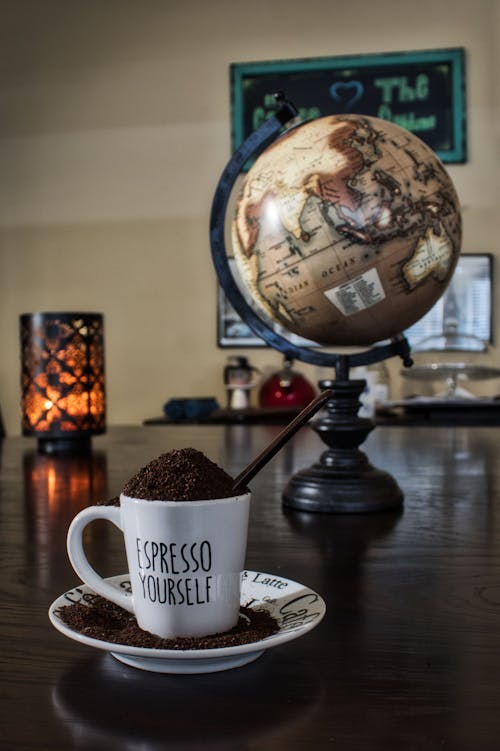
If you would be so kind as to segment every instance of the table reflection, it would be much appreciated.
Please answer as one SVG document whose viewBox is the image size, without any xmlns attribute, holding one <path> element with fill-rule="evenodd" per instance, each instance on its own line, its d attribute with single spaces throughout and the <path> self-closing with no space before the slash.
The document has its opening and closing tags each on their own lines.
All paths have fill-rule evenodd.
<svg viewBox="0 0 500 751">
<path fill-rule="evenodd" d="M 381 462 L 398 452 L 399 458 L 393 472 L 405 495 L 404 513 L 411 512 L 420 525 L 436 524 L 436 513 L 451 535 L 467 534 L 472 528 L 479 533 L 494 534 L 498 524 L 495 506 L 491 501 L 497 491 L 497 444 L 489 439 L 488 434 L 478 429 L 440 429 L 440 434 L 445 435 L 447 440 L 441 442 L 438 453 L 425 428 L 416 428 L 412 430 L 389 430 L 382 433 L 383 439 L 370 445 L 370 450 L 376 462 Z M 456 542 L 461 545 L 459 537 Z"/>
<path fill-rule="evenodd" d="M 95 453 L 83 456 L 59 456 L 28 452 L 23 455 L 24 492 L 26 509 L 27 563 L 38 587 L 50 586 L 61 567 L 67 564 L 66 543 L 66 533 L 71 520 L 81 509 L 107 498 L 107 459 L 105 454 Z M 101 544 L 106 534 L 106 528 L 92 525 L 87 528 L 86 542 L 90 548 L 106 548 Z"/>
<path fill-rule="evenodd" d="M 245 666 L 245 671 L 237 670 L 192 676 L 160 675 L 123 666 L 110 655 L 100 655 L 75 663 L 61 674 L 52 689 L 52 703 L 57 719 L 72 732 L 74 748 L 118 748 L 122 751 L 158 751 L 167 747 L 173 751 L 222 751 L 226 749 L 248 748 L 253 740 L 267 738 L 271 744 L 273 735 L 278 732 L 292 739 L 298 729 L 308 725 L 321 703 L 324 692 L 319 667 L 299 665 L 290 659 L 290 653 L 278 649 L 268 652 L 254 664 Z M 95 695 L 111 698 L 96 713 Z M 290 701 L 276 704 L 275 697 L 286 690 Z M 306 698 L 294 699 L 294 693 L 302 691 L 307 686 Z M 285 670 L 288 678 L 286 687 L 278 676 Z M 81 678 L 85 674 L 85 690 Z"/>
<path fill-rule="evenodd" d="M 349 610 L 358 614 L 357 627 L 362 628 L 365 618 L 365 575 L 371 550 L 393 534 L 403 516 L 403 511 L 399 510 L 368 514 L 326 514 L 295 511 L 284 508 L 283 512 L 287 523 L 295 532 L 299 533 L 303 543 L 316 552 L 319 563 L 320 581 L 318 592 L 329 592 L 331 602 L 343 601 L 349 604 Z M 343 620 L 336 617 L 335 627 L 342 634 Z M 345 637 L 352 638 L 352 624 L 349 620 Z M 327 603 L 327 617 L 329 617 L 329 603 Z M 346 569 L 350 575 L 346 577 Z"/>
</svg>

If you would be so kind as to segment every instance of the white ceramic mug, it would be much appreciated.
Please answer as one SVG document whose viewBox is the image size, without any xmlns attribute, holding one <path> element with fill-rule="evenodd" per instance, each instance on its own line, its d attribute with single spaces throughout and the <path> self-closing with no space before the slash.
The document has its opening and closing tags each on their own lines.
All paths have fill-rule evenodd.
<svg viewBox="0 0 500 751">
<path fill-rule="evenodd" d="M 250 498 L 248 494 L 215 500 L 175 501 L 153 501 L 120 496 L 120 506 L 92 506 L 81 511 L 73 520 L 68 531 L 67 544 L 69 558 L 78 576 L 97 593 L 134 614 L 141 628 L 164 638 L 204 636 L 227 631 L 237 624 L 240 605 L 240 574 L 245 565 Z M 85 555 L 82 537 L 85 527 L 94 519 L 107 519 L 123 531 L 132 590 L 131 596 L 103 580 L 91 566 Z"/>
</svg>

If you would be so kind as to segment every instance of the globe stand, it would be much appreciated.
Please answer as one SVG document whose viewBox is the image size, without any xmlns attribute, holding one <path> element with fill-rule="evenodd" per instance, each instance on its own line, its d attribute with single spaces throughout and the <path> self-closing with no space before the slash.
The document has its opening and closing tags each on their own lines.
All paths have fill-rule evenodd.
<svg viewBox="0 0 500 751">
<path fill-rule="evenodd" d="M 326 404 L 327 414 L 312 423 L 312 427 L 329 448 L 320 457 L 318 462 L 294 475 L 288 483 L 283 493 L 283 506 L 303 511 L 337 513 L 365 513 L 400 508 L 403 503 L 403 493 L 391 475 L 372 466 L 367 457 L 359 448 L 375 425 L 372 420 L 358 416 L 361 394 L 366 386 L 366 380 L 323 380 L 318 383 L 321 389 L 330 388 L 334 395 Z"/>
<path fill-rule="evenodd" d="M 298 346 L 280 335 L 250 306 L 242 294 L 231 271 L 225 247 L 225 218 L 232 189 L 247 160 L 254 157 L 277 138 L 282 128 L 295 121 L 297 110 L 280 92 L 276 97 L 278 110 L 269 118 L 240 145 L 224 169 L 215 191 L 210 218 L 210 242 L 213 261 L 219 281 L 231 305 L 257 336 L 290 359 L 296 359 L 323 367 L 335 367 L 336 379 L 322 381 L 319 386 L 332 388 L 334 396 L 327 404 L 327 415 L 316 420 L 313 427 L 329 448 L 312 467 L 298 472 L 288 483 L 283 494 L 283 504 L 289 508 L 305 511 L 348 513 L 380 511 L 402 507 L 403 493 L 393 478 L 387 473 L 373 467 L 359 447 L 374 427 L 373 421 L 358 416 L 359 398 L 366 385 L 365 380 L 348 380 L 349 368 L 378 362 L 398 354 L 407 368 L 412 364 L 409 345 L 405 337 L 400 333 L 386 344 L 376 346 L 369 350 L 349 355 L 341 355 Z"/>
</svg>

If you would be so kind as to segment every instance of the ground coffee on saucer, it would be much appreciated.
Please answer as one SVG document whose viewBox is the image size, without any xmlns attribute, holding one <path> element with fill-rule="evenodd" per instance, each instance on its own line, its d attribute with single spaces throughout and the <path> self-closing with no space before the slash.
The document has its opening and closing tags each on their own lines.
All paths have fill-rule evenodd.
<svg viewBox="0 0 500 751">
<path fill-rule="evenodd" d="M 108 642 L 146 648 L 179 650 L 206 649 L 235 646 L 258 641 L 279 631 L 277 620 L 266 610 L 241 607 L 239 621 L 233 629 L 224 633 L 203 637 L 181 637 L 173 639 L 164 639 L 139 628 L 135 617 L 126 610 L 96 594 L 89 604 L 76 603 L 61 607 L 58 611 L 59 616 L 67 626 L 88 637 Z"/>
</svg>

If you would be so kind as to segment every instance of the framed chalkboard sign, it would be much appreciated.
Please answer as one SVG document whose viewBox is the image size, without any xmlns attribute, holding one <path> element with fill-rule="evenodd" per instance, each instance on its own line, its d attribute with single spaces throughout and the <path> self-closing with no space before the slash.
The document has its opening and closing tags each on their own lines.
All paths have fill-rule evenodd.
<svg viewBox="0 0 500 751">
<path fill-rule="evenodd" d="M 446 49 L 336 57 L 237 63 L 231 65 L 232 127 L 232 145 L 234 150 L 268 117 L 273 115 L 277 107 L 274 94 L 281 90 L 298 109 L 301 118 L 306 119 L 335 114 L 355 113 L 379 117 L 404 127 L 419 137 L 446 163 L 462 163 L 466 161 L 465 55 L 463 47 Z"/>
</svg>

